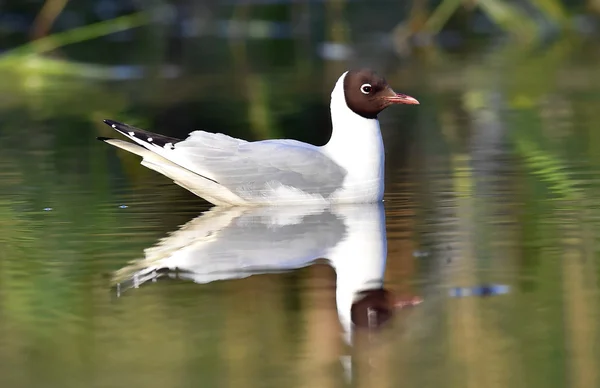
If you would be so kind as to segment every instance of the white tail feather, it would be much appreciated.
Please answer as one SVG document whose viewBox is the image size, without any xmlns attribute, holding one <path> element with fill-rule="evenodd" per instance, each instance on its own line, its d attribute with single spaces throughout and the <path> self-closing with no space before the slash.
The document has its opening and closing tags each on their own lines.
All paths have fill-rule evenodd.
<svg viewBox="0 0 600 388">
<path fill-rule="evenodd" d="M 227 189 L 223 186 L 211 180 L 207 179 L 180 166 L 149 150 L 139 145 L 121 140 L 115 139 L 106 139 L 105 142 L 112 145 L 142 157 L 142 165 L 172 179 L 178 185 L 216 205 L 221 206 L 241 205 L 248 204 L 244 200 Z"/>
</svg>

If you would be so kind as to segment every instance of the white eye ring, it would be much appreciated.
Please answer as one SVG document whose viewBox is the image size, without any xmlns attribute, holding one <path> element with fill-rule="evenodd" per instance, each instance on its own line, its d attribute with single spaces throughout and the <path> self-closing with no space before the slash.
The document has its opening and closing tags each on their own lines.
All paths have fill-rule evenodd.
<svg viewBox="0 0 600 388">
<path fill-rule="evenodd" d="M 362 93 L 367 95 L 370 94 L 370 93 L 372 89 L 372 85 L 370 84 L 366 83 L 362 85 L 361 85 L 360 89 Z"/>
</svg>

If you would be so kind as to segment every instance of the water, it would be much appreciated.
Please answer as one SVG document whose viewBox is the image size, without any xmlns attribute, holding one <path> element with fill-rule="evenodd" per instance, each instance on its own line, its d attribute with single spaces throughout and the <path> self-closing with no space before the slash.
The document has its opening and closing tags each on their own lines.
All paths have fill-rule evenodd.
<svg viewBox="0 0 600 388">
<path fill-rule="evenodd" d="M 331 86 L 346 66 L 343 62 L 300 59 L 292 64 L 265 65 L 261 53 L 234 53 L 235 65 L 207 72 L 188 70 L 168 80 L 157 74 L 115 83 L 13 70 L 0 87 L 0 145 L 0 245 L 0 371 L 4 387 L 60 386 L 64 387 L 313 386 L 591 387 L 598 386 L 599 338 L 598 182 L 600 142 L 598 137 L 600 86 L 595 52 L 574 56 L 567 43 L 556 43 L 542 57 L 502 46 L 488 53 L 432 65 L 416 60 L 405 66 L 382 65 L 396 90 L 417 97 L 422 106 L 389 108 L 380 118 L 387 152 L 386 193 L 383 206 L 349 206 L 341 208 L 219 212 L 161 176 L 139 165 L 139 159 L 94 140 L 96 136 L 115 136 L 101 121 L 104 117 L 129 122 L 178 137 L 197 127 L 252 139 L 286 137 L 323 144 L 329 136 L 327 101 Z"/>
</svg>

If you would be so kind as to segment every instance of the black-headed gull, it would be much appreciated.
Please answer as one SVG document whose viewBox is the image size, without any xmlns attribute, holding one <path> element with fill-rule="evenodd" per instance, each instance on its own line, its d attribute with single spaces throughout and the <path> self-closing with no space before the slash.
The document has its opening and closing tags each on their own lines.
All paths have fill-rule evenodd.
<svg viewBox="0 0 600 388">
<path fill-rule="evenodd" d="M 368 203 L 379 202 L 383 199 L 384 183 L 384 149 L 377 115 L 391 104 L 420 104 L 417 100 L 407 95 L 395 93 L 384 79 L 371 70 L 350 70 L 341 75 L 332 91 L 330 108 L 333 128 L 332 135 L 328 143 L 321 147 L 289 139 L 267 140 L 250 142 L 220 134 L 198 131 L 193 132 L 184 140 L 159 135 L 111 120 L 104 122 L 138 144 L 110 138 L 99 139 L 143 157 L 141 164 L 170 178 L 177 184 L 216 205 L 228 206 L 309 204 L 330 203 Z"/>
</svg>

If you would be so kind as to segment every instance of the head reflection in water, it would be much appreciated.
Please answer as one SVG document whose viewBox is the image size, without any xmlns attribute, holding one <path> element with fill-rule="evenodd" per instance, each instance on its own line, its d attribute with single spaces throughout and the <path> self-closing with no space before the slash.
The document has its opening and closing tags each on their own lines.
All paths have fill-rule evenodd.
<svg viewBox="0 0 600 388">
<path fill-rule="evenodd" d="M 387 250 L 384 209 L 382 203 L 370 204 L 342 205 L 327 208 L 317 207 L 273 208 L 214 208 L 184 225 L 177 231 L 156 245 L 145 250 L 145 258 L 117 272 L 114 278 L 121 292 L 130 287 L 136 287 L 148 281 L 166 276 L 187 279 L 202 284 L 221 280 L 245 278 L 254 274 L 287 271 L 308 266 L 323 257 L 336 272 L 336 306 L 345 341 L 352 345 L 353 329 L 376 329 L 390 321 L 396 309 L 417 304 L 421 300 L 414 298 L 399 300 L 383 287 Z"/>
<path fill-rule="evenodd" d="M 358 328 L 376 329 L 380 328 L 388 322 L 393 316 L 397 309 L 414 306 L 421 303 L 422 299 L 418 297 L 410 297 L 402 299 L 396 299 L 391 292 L 383 288 L 378 289 L 364 290 L 356 294 L 354 303 L 352 304 L 350 314 L 352 323 Z"/>
</svg>

